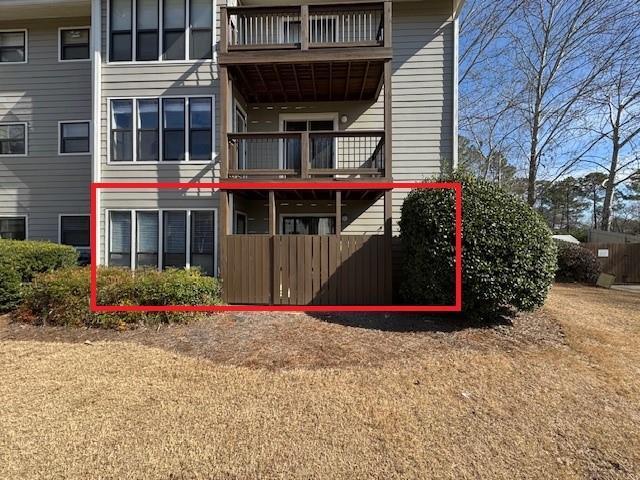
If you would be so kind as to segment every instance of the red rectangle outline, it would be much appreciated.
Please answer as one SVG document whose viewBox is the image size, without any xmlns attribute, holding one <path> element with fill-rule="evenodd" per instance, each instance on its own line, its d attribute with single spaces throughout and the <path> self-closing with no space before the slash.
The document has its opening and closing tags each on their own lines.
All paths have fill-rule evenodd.
<svg viewBox="0 0 640 480">
<path fill-rule="evenodd" d="M 180 312 L 268 311 L 329 312 L 426 312 L 441 313 L 462 311 L 462 185 L 458 182 L 395 182 L 361 182 L 355 183 L 317 182 L 161 182 L 91 182 L 90 202 L 91 206 L 90 225 L 91 264 L 90 269 L 90 308 L 92 312 L 159 312 L 163 311 Z M 203 305 L 199 306 L 183 305 L 157 306 L 121 305 L 97 305 L 96 213 L 97 203 L 97 190 L 102 189 L 206 189 L 243 190 L 247 189 L 268 190 L 314 189 L 327 190 L 356 190 L 375 189 L 390 190 L 399 188 L 417 189 L 452 189 L 455 193 L 455 305 L 277 305 Z"/>
</svg>

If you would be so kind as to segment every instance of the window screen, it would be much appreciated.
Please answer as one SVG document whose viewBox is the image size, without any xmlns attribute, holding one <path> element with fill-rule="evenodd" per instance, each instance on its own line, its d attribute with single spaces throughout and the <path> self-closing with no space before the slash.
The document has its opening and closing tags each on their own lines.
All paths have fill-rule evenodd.
<svg viewBox="0 0 640 480">
<path fill-rule="evenodd" d="M 109 261 L 109 265 L 116 266 L 130 267 L 131 263 L 131 213 L 128 211 L 114 211 L 110 213 L 110 224 Z"/>
<path fill-rule="evenodd" d="M 26 151 L 26 128 L 24 124 L 0 124 L 0 155 L 24 155 Z"/>
<path fill-rule="evenodd" d="M 26 240 L 26 219 L 22 217 L 7 217 L 3 218 L 0 218 L 0 238 L 5 239 L 22 240 Z"/>
<path fill-rule="evenodd" d="M 215 236 L 214 211 L 191 211 L 191 259 L 190 261 L 191 267 L 199 267 L 202 272 L 207 275 L 214 275 L 214 240 Z"/>
<path fill-rule="evenodd" d="M 213 4 L 211 0 L 190 0 L 191 35 L 190 42 L 190 59 L 212 59 L 212 46 L 213 42 L 212 33 L 212 13 Z"/>
<path fill-rule="evenodd" d="M 132 60 L 132 0 L 111 0 L 110 13 L 111 11 L 110 28 L 110 61 L 128 61 Z"/>
<path fill-rule="evenodd" d="M 177 161 L 185 159 L 185 103 L 184 99 L 163 99 L 163 159 L 167 161 Z"/>
<path fill-rule="evenodd" d="M 61 30 L 61 53 L 61 60 L 73 60 L 90 59 L 90 31 L 87 27 L 86 29 L 77 29 Z"/>
<path fill-rule="evenodd" d="M 60 123 L 60 153 L 89 153 L 90 149 L 90 131 L 89 122 L 72 122 L 68 123 Z"/>
<path fill-rule="evenodd" d="M 133 161 L 133 104 L 132 100 L 113 100 L 111 104 L 111 161 Z"/>
<path fill-rule="evenodd" d="M 159 161 L 159 103 L 158 99 L 142 99 L 137 101 L 137 107 L 138 121 L 137 126 L 138 130 L 137 145 L 137 161 Z"/>
<path fill-rule="evenodd" d="M 212 155 L 212 103 L 210 98 L 191 98 L 189 102 L 189 117 L 190 139 L 190 160 L 210 160 Z"/>
<path fill-rule="evenodd" d="M 139 211 L 137 214 L 137 221 L 136 228 L 137 232 L 136 249 L 136 267 L 157 267 L 158 263 L 158 239 L 159 231 L 158 212 Z"/>
<path fill-rule="evenodd" d="M 163 21 L 164 21 L 163 36 L 163 58 L 166 60 L 185 60 L 185 4 L 184 0 L 164 0 Z"/>
<path fill-rule="evenodd" d="M 144 61 L 154 60 L 158 60 L 158 49 L 159 37 L 158 33 L 159 13 L 158 0 L 137 0 L 137 20 L 136 59 Z"/>
<path fill-rule="evenodd" d="M 61 243 L 64 244 L 76 247 L 83 247 L 85 248 L 90 246 L 90 216 L 62 216 L 60 220 L 61 236 Z"/>
<path fill-rule="evenodd" d="M 0 63 L 24 62 L 26 59 L 26 39 L 25 32 L 17 31 L 19 32 L 0 32 Z"/>
<path fill-rule="evenodd" d="M 163 216 L 163 268 L 171 267 L 182 268 L 186 266 L 186 211 L 164 211 Z"/>
</svg>

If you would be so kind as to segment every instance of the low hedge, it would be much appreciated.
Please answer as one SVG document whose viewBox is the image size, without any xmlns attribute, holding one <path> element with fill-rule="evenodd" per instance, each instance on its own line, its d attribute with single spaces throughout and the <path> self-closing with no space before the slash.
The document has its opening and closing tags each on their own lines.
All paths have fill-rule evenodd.
<svg viewBox="0 0 640 480">
<path fill-rule="evenodd" d="M 78 253 L 73 247 L 40 241 L 24 241 L 0 239 L 0 311 L 10 310 L 16 306 L 20 299 L 22 284 L 30 282 L 36 274 L 76 265 L 78 257 Z"/>
<path fill-rule="evenodd" d="M 557 240 L 558 250 L 558 268 L 556 272 L 556 280 L 560 282 L 574 282 L 590 284 L 595 284 L 601 272 L 601 267 L 595 254 L 591 251 L 579 245 Z"/>
<path fill-rule="evenodd" d="M 462 299 L 464 312 L 475 319 L 491 321 L 506 310 L 533 310 L 543 304 L 552 283 L 556 269 L 556 249 L 551 232 L 542 217 L 524 202 L 495 185 L 459 172 L 441 180 L 460 182 L 462 186 L 462 221 L 463 225 L 462 244 Z M 418 189 L 410 192 L 402 205 L 400 225 L 403 254 L 400 294 L 404 302 L 412 304 L 451 305 L 454 301 L 454 246 L 455 204 L 453 191 L 448 189 Z"/>
<path fill-rule="evenodd" d="M 95 313 L 90 311 L 89 305 L 90 283 L 90 268 L 73 267 L 38 275 L 25 291 L 22 303 L 17 312 L 18 319 L 29 323 L 68 326 L 81 326 L 126 329 L 136 325 L 183 322 L 197 315 L 191 312 L 133 312 Z M 220 303 L 221 293 L 220 285 L 216 278 L 204 276 L 197 270 L 169 270 L 162 272 L 154 270 L 141 270 L 134 272 L 117 268 L 101 268 L 98 274 L 97 289 L 99 305 L 210 305 Z"/>
</svg>

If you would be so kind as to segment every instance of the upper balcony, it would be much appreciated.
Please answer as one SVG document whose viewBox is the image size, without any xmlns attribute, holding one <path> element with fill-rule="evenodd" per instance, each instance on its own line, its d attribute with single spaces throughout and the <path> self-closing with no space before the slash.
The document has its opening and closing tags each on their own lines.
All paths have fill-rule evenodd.
<svg viewBox="0 0 640 480">
<path fill-rule="evenodd" d="M 391 59 L 391 1 L 365 2 L 276 6 L 253 6 L 221 7 L 221 38 L 219 62 L 224 65 L 236 65 L 266 63 L 300 63 L 364 61 L 385 61 Z"/>
</svg>

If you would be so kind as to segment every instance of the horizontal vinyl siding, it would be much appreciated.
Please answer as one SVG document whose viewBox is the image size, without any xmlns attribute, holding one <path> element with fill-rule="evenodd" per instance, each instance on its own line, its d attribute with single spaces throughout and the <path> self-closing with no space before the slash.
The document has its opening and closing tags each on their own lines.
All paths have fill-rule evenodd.
<svg viewBox="0 0 640 480">
<path fill-rule="evenodd" d="M 158 210 L 162 209 L 169 210 L 174 209 L 178 210 L 197 209 L 214 209 L 219 211 L 219 193 L 210 189 L 203 191 L 192 190 L 187 192 L 181 192 L 177 190 L 162 190 L 158 191 L 140 190 L 105 189 L 101 191 L 100 224 L 100 240 L 101 263 L 106 263 L 107 247 L 105 240 L 106 222 L 106 211 L 111 210 Z M 219 231 L 216 224 L 216 237 Z"/>
<path fill-rule="evenodd" d="M 219 176 L 219 157 L 217 153 L 219 148 L 219 108 L 217 63 L 210 61 L 180 63 L 170 62 L 115 64 L 107 63 L 107 24 L 107 0 L 102 1 L 103 46 L 101 124 L 101 180 L 106 182 L 111 181 L 139 181 L 158 182 L 167 181 L 194 182 L 198 181 L 210 182 Z M 183 162 L 179 163 L 133 164 L 123 164 L 107 163 L 108 153 L 109 120 L 107 116 L 109 98 L 118 97 L 130 98 L 147 97 L 192 96 L 214 96 L 214 150 L 216 154 L 213 162 L 207 164 Z"/>
<path fill-rule="evenodd" d="M 28 238 L 58 241 L 58 214 L 89 214 L 89 184 L 91 176 L 91 156 L 58 156 L 58 122 L 68 120 L 91 120 L 91 62 L 58 62 L 58 28 L 66 26 L 85 26 L 90 24 L 90 18 L 63 18 L 55 19 L 0 22 L 0 29 L 23 28 L 28 29 L 28 64 L 0 64 L 0 122 L 28 122 L 27 156 L 0 157 L 0 216 L 19 214 L 28 216 Z"/>
</svg>

